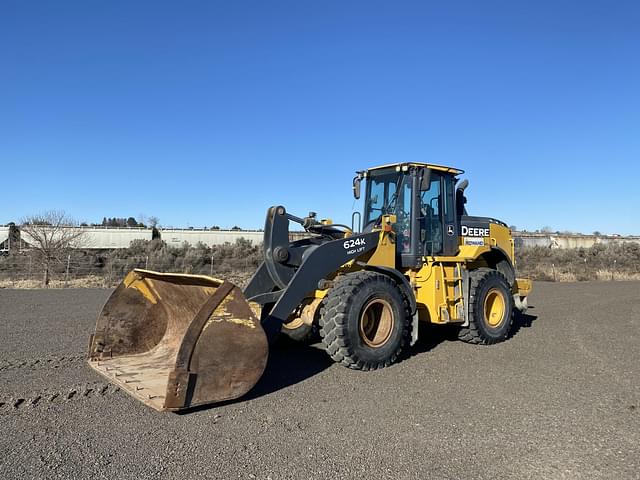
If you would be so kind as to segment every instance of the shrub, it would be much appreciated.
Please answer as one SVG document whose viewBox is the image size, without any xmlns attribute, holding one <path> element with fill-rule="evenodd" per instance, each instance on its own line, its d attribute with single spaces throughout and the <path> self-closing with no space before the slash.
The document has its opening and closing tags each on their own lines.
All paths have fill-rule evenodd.
<svg viewBox="0 0 640 480">
<path fill-rule="evenodd" d="M 526 276 L 538 280 L 560 280 L 574 278 L 579 281 L 607 278 L 607 271 L 612 278 L 636 278 L 640 273 L 640 245 L 632 242 L 610 244 L 596 244 L 589 248 L 567 249 L 553 249 L 542 247 L 518 247 L 516 251 L 517 264 L 519 275 Z"/>
</svg>

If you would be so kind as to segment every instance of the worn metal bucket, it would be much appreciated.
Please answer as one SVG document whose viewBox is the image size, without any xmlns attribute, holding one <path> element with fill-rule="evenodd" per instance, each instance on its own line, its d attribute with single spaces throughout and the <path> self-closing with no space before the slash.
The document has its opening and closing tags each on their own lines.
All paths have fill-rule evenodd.
<svg viewBox="0 0 640 480">
<path fill-rule="evenodd" d="M 179 410 L 201 405 L 233 399 L 242 396 L 254 386 L 264 371 L 268 355 L 267 339 L 254 310 L 246 300 L 241 290 L 232 283 L 201 275 L 168 274 L 142 270 L 132 270 L 107 301 L 98 318 L 95 334 L 90 339 L 89 362 L 91 367 L 137 399 L 157 410 Z"/>
</svg>

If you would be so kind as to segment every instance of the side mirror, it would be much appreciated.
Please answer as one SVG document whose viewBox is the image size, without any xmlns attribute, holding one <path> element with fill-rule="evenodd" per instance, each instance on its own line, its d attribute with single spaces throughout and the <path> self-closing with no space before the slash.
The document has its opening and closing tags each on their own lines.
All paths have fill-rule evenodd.
<svg viewBox="0 0 640 480">
<path fill-rule="evenodd" d="M 360 176 L 356 176 L 353 180 L 353 194 L 355 199 L 359 199 L 360 198 L 360 194 L 361 180 Z"/>
<path fill-rule="evenodd" d="M 422 171 L 422 175 L 420 185 L 420 189 L 421 191 L 425 191 L 429 190 L 431 182 L 431 170 L 425 167 Z"/>
</svg>

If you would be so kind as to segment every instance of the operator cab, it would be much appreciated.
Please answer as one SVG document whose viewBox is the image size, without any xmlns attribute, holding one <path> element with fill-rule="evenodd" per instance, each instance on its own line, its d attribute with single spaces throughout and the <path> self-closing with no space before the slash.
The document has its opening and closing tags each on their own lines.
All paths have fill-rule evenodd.
<svg viewBox="0 0 640 480">
<path fill-rule="evenodd" d="M 370 231 L 380 224 L 382 215 L 395 215 L 396 250 L 397 264 L 403 267 L 412 267 L 421 265 L 423 256 L 455 256 L 458 252 L 458 236 L 460 221 L 464 208 L 463 186 L 456 195 L 457 176 L 463 173 L 462 170 L 437 165 L 417 163 L 404 163 L 377 167 L 361 172 L 354 178 L 354 195 L 359 199 L 361 179 L 366 179 L 366 185 L 362 226 L 364 231 Z"/>
</svg>

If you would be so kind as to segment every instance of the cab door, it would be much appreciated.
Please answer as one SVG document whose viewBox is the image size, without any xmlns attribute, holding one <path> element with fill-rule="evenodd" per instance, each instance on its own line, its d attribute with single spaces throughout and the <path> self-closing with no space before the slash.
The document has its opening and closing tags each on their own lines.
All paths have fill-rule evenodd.
<svg viewBox="0 0 640 480">
<path fill-rule="evenodd" d="M 452 256 L 458 253 L 458 231 L 457 218 L 455 214 L 454 189 L 455 183 L 454 176 L 437 171 L 432 171 L 430 175 L 430 181 L 428 189 L 420 191 L 421 227 L 421 242 L 423 246 L 423 254 L 427 256 Z"/>
<path fill-rule="evenodd" d="M 442 186 L 441 190 L 442 204 L 443 239 L 442 243 L 443 245 L 442 254 L 445 256 L 454 256 L 458 253 L 459 247 L 458 233 L 459 229 L 457 222 L 457 216 L 455 210 L 455 180 L 454 175 L 446 174 L 441 176 Z"/>
</svg>

